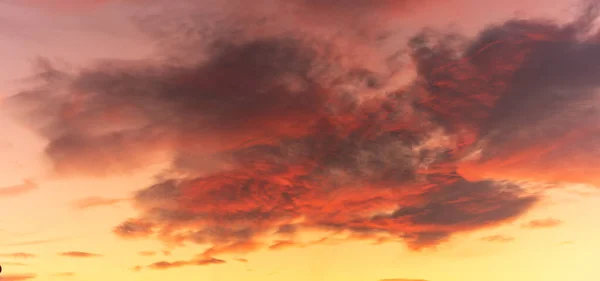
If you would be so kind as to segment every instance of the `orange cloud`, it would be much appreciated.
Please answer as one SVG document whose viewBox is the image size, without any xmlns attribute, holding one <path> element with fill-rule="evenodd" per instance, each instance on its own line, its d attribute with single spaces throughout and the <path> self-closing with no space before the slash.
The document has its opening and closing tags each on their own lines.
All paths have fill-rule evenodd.
<svg viewBox="0 0 600 281">
<path fill-rule="evenodd" d="M 53 276 L 60 277 L 71 277 L 76 276 L 76 273 L 72 272 L 59 272 L 61 273 L 57 273 L 53 274 Z"/>
<path fill-rule="evenodd" d="M 514 237 L 502 235 L 493 235 L 491 236 L 482 237 L 481 239 L 482 241 L 491 242 L 510 242 L 514 240 Z"/>
<path fill-rule="evenodd" d="M 31 253 L 17 252 L 16 253 L 0 254 L 0 257 L 4 257 L 21 258 L 27 259 L 30 258 L 34 258 L 38 256 L 36 255 Z"/>
<path fill-rule="evenodd" d="M 3 281 L 21 281 L 33 279 L 37 277 L 37 275 L 35 274 L 6 274 L 8 275 L 4 275 L 1 277 Z"/>
<path fill-rule="evenodd" d="M 269 249 L 273 250 L 286 249 L 284 248 L 294 247 L 298 247 L 297 243 L 296 243 L 293 241 L 285 240 L 281 240 L 283 241 L 277 241 L 273 244 L 269 246 Z"/>
<path fill-rule="evenodd" d="M 133 271 L 138 272 L 142 270 L 142 266 L 136 266 L 130 269 Z"/>
<path fill-rule="evenodd" d="M 101 255 L 92 253 L 76 251 L 69 251 L 71 252 L 67 252 L 59 253 L 60 256 L 71 257 L 80 258 L 84 258 L 99 257 L 103 255 Z"/>
<path fill-rule="evenodd" d="M 152 251 L 144 251 L 137 253 L 142 256 L 152 256 L 156 255 L 156 252 Z"/>
<path fill-rule="evenodd" d="M 202 266 L 214 264 L 220 264 L 225 263 L 225 261 L 218 259 L 213 258 L 210 258 L 206 259 L 195 260 L 185 261 L 179 261 L 169 262 L 165 261 L 157 262 L 147 266 L 148 268 L 162 270 L 186 266 Z"/>
<path fill-rule="evenodd" d="M 85 209 L 94 207 L 107 206 L 113 205 L 121 202 L 125 200 L 126 199 L 115 199 L 96 197 L 86 197 L 88 198 L 83 198 L 72 203 L 72 207 L 76 209 Z"/>
<path fill-rule="evenodd" d="M 0 198 L 5 197 L 9 197 L 18 196 L 23 194 L 34 190 L 38 188 L 37 184 L 31 181 L 27 180 L 25 180 L 23 184 L 13 186 L 3 187 L 0 188 Z"/>
<path fill-rule="evenodd" d="M 530 221 L 522 225 L 522 227 L 527 228 L 549 228 L 556 227 L 564 223 L 563 222 L 563 221 L 553 218 L 548 218 L 544 219 L 539 219 Z"/>
</svg>

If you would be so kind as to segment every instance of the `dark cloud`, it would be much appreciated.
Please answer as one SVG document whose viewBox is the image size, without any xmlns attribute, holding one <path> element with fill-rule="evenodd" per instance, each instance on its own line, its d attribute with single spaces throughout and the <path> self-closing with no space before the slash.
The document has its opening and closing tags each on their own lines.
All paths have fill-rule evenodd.
<svg viewBox="0 0 600 281">
<path fill-rule="evenodd" d="M 71 204 L 73 208 L 78 209 L 86 209 L 96 207 L 106 206 L 110 206 L 121 202 L 127 199 L 108 198 L 96 197 L 87 197 L 75 201 Z"/>
<path fill-rule="evenodd" d="M 482 241 L 491 242 L 500 242 L 504 243 L 506 242 L 510 242 L 514 241 L 514 237 L 502 235 L 491 235 L 493 236 L 489 236 L 483 237 L 481 239 Z"/>
<path fill-rule="evenodd" d="M 2 275 L 1 280 L 6 281 L 22 281 L 27 280 L 34 279 L 38 276 L 35 274 L 5 274 L 7 275 Z"/>
<path fill-rule="evenodd" d="M 516 41 L 521 50 L 521 63 L 513 73 L 505 93 L 497 97 L 494 108 L 488 112 L 489 117 L 478 126 L 482 134 L 478 146 L 481 154 L 478 160 L 463 167 L 463 173 L 476 178 L 486 177 L 525 180 L 577 182 L 597 184 L 599 179 L 591 173 L 596 163 L 598 148 L 596 144 L 600 131 L 595 121 L 598 117 L 598 82 L 597 78 L 600 74 L 600 46 L 595 38 L 581 40 L 582 34 L 572 25 L 561 27 L 545 22 L 513 21 L 483 32 L 475 46 L 482 46 L 496 42 L 497 44 L 480 53 L 475 61 L 486 67 L 499 63 L 499 59 L 508 48 L 502 47 L 507 42 Z"/>
<path fill-rule="evenodd" d="M 80 258 L 84 258 L 99 257 L 103 255 L 101 255 L 92 253 L 77 251 L 69 251 L 71 252 L 67 252 L 59 253 L 60 256 L 71 257 Z"/>
<path fill-rule="evenodd" d="M 522 227 L 527 228 L 549 228 L 556 227 L 564 223 L 563 222 L 563 221 L 558 219 L 552 218 L 547 218 L 545 219 L 539 219 L 533 220 L 523 224 Z"/>
<path fill-rule="evenodd" d="M 202 54 L 184 63 L 169 61 L 105 61 L 78 71 L 64 71 L 44 62 L 37 77 L 41 84 L 8 100 L 35 130 L 50 141 L 45 151 L 60 175 L 101 175 L 130 172 L 164 160 L 171 167 L 157 182 L 137 192 L 132 200 L 140 214 L 113 229 L 121 237 L 158 239 L 173 247 L 191 243 L 208 247 L 196 260 L 155 263 L 151 269 L 218 263 L 214 256 L 231 253 L 247 253 L 267 247 L 307 246 L 334 240 L 300 241 L 296 233 L 312 229 L 332 236 L 376 242 L 404 241 L 413 250 L 436 246 L 458 233 L 494 226 L 517 219 L 534 205 L 541 196 L 519 181 L 598 183 L 594 170 L 598 160 L 597 92 L 600 60 L 599 35 L 584 37 L 585 20 L 561 26 L 548 21 L 514 20 L 485 29 L 475 38 L 425 32 L 413 37 L 406 49 L 415 66 L 415 80 L 408 85 L 397 85 L 397 61 L 381 52 L 379 42 L 369 37 L 353 37 L 349 42 L 362 38 L 366 57 L 342 46 L 338 40 L 328 40 L 300 31 L 261 33 L 220 28 L 206 41 L 196 40 L 193 33 L 205 27 L 185 26 L 174 30 L 176 46 L 189 38 L 188 50 L 174 49 L 185 56 L 190 49 Z M 390 1 L 372 2 L 351 1 L 348 10 L 367 5 L 392 5 Z M 298 1 L 324 11 L 334 2 Z"/>
<path fill-rule="evenodd" d="M 27 180 L 25 180 L 23 184 L 12 186 L 4 187 L 0 187 L 0 198 L 18 196 L 36 189 L 39 188 L 37 184 L 31 181 Z"/>
<path fill-rule="evenodd" d="M 14 253 L 10 253 L 0 254 L 0 257 L 4 257 L 21 258 L 27 259 L 29 258 L 33 258 L 37 257 L 37 255 L 30 253 L 20 252 L 16 252 Z"/>
</svg>

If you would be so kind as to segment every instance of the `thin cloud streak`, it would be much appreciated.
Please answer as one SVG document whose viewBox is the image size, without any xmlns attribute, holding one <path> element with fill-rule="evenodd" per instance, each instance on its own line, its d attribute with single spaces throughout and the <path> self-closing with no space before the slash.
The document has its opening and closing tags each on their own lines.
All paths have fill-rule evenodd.
<svg viewBox="0 0 600 281">
<path fill-rule="evenodd" d="M 35 274 L 7 274 L 0 277 L 2 281 L 22 281 L 34 279 L 38 276 Z"/>
<path fill-rule="evenodd" d="M 11 197 L 18 196 L 34 190 L 38 188 L 38 186 L 36 183 L 29 180 L 25 180 L 23 184 L 5 187 L 0 187 L 0 198 Z"/>
<path fill-rule="evenodd" d="M 49 239 L 35 240 L 19 242 L 11 243 L 7 243 L 1 245 L 3 246 L 27 246 L 44 244 L 58 242 L 63 241 L 68 239 L 66 238 L 52 238 L 54 239 Z"/>
<path fill-rule="evenodd" d="M 37 257 L 37 255 L 30 253 L 21 252 L 18 252 L 14 253 L 6 253 L 0 254 L 0 257 L 4 257 L 21 258 L 26 259 L 33 258 Z"/>
<path fill-rule="evenodd" d="M 86 252 L 76 251 L 69 251 L 71 252 L 67 252 L 59 253 L 58 255 L 66 257 L 83 258 L 101 257 L 103 255 Z"/>
<path fill-rule="evenodd" d="M 530 228 L 534 229 L 545 228 L 551 228 L 559 226 L 563 224 L 563 221 L 558 219 L 552 218 L 547 218 L 545 219 L 539 219 L 533 220 L 523 224 L 522 225 L 523 228 Z"/>
<path fill-rule="evenodd" d="M 481 239 L 482 241 L 491 242 L 498 242 L 502 243 L 511 242 L 515 240 L 515 238 L 510 236 L 500 235 L 491 235 L 493 236 L 489 236 L 483 237 Z"/>
<path fill-rule="evenodd" d="M 71 208 L 82 210 L 96 207 L 111 206 L 127 200 L 128 199 L 110 198 L 105 198 L 93 196 L 94 197 L 88 197 L 77 200 L 71 203 Z"/>
<path fill-rule="evenodd" d="M 71 277 L 76 276 L 76 273 L 74 272 L 59 272 L 61 273 L 56 273 L 51 276 L 60 277 Z"/>
</svg>

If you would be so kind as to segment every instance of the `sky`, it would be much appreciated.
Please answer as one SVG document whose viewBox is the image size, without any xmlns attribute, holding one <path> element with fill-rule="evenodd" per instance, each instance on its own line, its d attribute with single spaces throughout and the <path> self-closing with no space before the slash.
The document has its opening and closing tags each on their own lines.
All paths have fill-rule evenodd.
<svg viewBox="0 0 600 281">
<path fill-rule="evenodd" d="M 600 35 L 597 26 L 600 9 L 596 1 L 556 0 L 483 1 L 469 0 L 258 0 L 4 0 L 0 2 L 0 184 L 0 281 L 49 280 L 95 280 L 428 281 L 556 281 L 600 278 L 595 258 L 600 247 L 600 221 L 594 218 L 600 211 Z"/>
</svg>

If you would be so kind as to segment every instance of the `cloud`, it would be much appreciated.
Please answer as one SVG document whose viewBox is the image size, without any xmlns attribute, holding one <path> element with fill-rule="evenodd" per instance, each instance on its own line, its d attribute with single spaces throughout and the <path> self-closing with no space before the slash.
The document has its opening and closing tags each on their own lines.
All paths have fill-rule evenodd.
<svg viewBox="0 0 600 281">
<path fill-rule="evenodd" d="M 207 259 L 189 260 L 184 261 L 184 260 L 170 262 L 164 261 L 157 262 L 146 266 L 151 269 L 162 270 L 180 267 L 189 266 L 202 266 L 216 264 L 221 264 L 226 262 L 219 259 L 212 258 Z"/>
<path fill-rule="evenodd" d="M 38 188 L 37 184 L 31 181 L 27 180 L 25 180 L 23 184 L 12 186 L 4 187 L 0 187 L 0 198 L 18 196 L 23 194 L 34 190 Z"/>
<path fill-rule="evenodd" d="M 10 253 L 0 254 L 0 257 L 4 257 L 21 258 L 26 259 L 30 258 L 34 258 L 38 256 L 37 255 L 30 253 L 20 252 L 16 252 L 14 253 Z"/>
<path fill-rule="evenodd" d="M 261 33 L 253 28 L 275 26 L 232 19 L 198 41 L 194 33 L 207 28 L 185 18 L 185 26 L 172 30 L 173 52 L 185 57 L 194 52 L 184 63 L 176 60 L 103 61 L 76 71 L 61 70 L 42 60 L 37 77 L 40 83 L 6 102 L 37 132 L 49 141 L 45 151 L 60 176 L 99 176 L 137 171 L 153 163 L 168 162 L 169 168 L 156 182 L 138 191 L 132 201 L 139 214 L 115 227 L 114 233 L 128 239 L 157 239 L 172 247 L 193 244 L 208 248 L 194 261 L 157 262 L 151 268 L 167 268 L 210 262 L 213 256 L 256 251 L 265 247 L 306 246 L 315 243 L 300 240 L 295 234 L 313 230 L 339 240 L 358 239 L 374 242 L 402 241 L 413 251 L 441 244 L 459 233 L 492 227 L 518 219 L 540 201 L 540 189 L 530 187 L 537 182 L 557 182 L 600 183 L 594 171 L 598 158 L 598 75 L 600 71 L 600 35 L 584 36 L 588 26 L 581 20 L 561 26 L 548 21 L 514 20 L 489 27 L 473 39 L 454 34 L 424 32 L 414 36 L 404 48 L 415 66 L 414 81 L 406 85 L 396 81 L 401 64 L 381 48 L 380 42 L 367 36 L 327 41 L 302 29 Z M 360 52 L 344 46 L 362 38 Z M 311 1 L 311 8 L 327 11 L 327 7 Z M 351 5 L 376 5 L 354 0 Z"/>
<path fill-rule="evenodd" d="M 142 266 L 136 266 L 130 269 L 133 271 L 138 272 L 142 270 Z"/>
<path fill-rule="evenodd" d="M 404 279 L 400 278 L 402 279 L 382 279 L 379 281 L 426 281 L 428 280 L 420 279 Z"/>
<path fill-rule="evenodd" d="M 142 256 L 152 256 L 156 255 L 156 252 L 152 251 L 144 251 L 137 253 Z"/>
<path fill-rule="evenodd" d="M 553 218 L 548 218 L 544 219 L 539 219 L 530 221 L 522 225 L 522 227 L 527 228 L 549 228 L 556 227 L 564 223 L 563 222 L 563 221 Z"/>
<path fill-rule="evenodd" d="M 287 240 L 278 240 L 280 241 L 275 241 L 275 243 L 269 246 L 269 249 L 273 250 L 277 250 L 282 249 L 293 247 L 298 247 L 297 243 L 293 241 Z"/>
<path fill-rule="evenodd" d="M 1 245 L 3 246 L 24 246 L 37 245 L 51 243 L 62 241 L 66 239 L 67 238 L 50 238 L 52 239 L 47 239 L 35 240 L 18 242 L 12 243 L 7 243 Z"/>
<path fill-rule="evenodd" d="M 59 272 L 61 273 L 57 273 L 53 274 L 53 276 L 58 277 L 72 277 L 76 275 L 76 273 L 72 272 Z"/>
<path fill-rule="evenodd" d="M 84 258 L 99 257 L 103 255 L 91 253 L 85 252 L 75 251 L 71 251 L 69 252 L 65 252 L 59 253 L 60 256 L 71 257 L 80 258 Z"/>
<path fill-rule="evenodd" d="M 489 236 L 483 237 L 481 239 L 482 241 L 491 242 L 500 242 L 504 243 L 506 242 L 510 242 L 514 241 L 514 237 L 502 235 L 491 235 L 493 236 Z"/>
<path fill-rule="evenodd" d="M 46 9 L 50 11 L 59 12 L 79 12 L 97 8 L 104 4 L 111 2 L 118 2 L 118 0 L 25 0 L 21 1 L 17 1 L 19 5 L 25 5 L 40 8 Z"/>
<path fill-rule="evenodd" d="M 121 202 L 125 200 L 125 199 L 106 198 L 98 197 L 86 197 L 72 202 L 72 207 L 76 209 L 84 209 L 103 206 L 110 206 Z"/>
<path fill-rule="evenodd" d="M 35 274 L 6 274 L 8 275 L 3 275 L 1 280 L 6 281 L 22 281 L 27 280 L 34 279 L 38 276 Z"/>
</svg>

